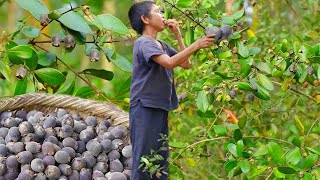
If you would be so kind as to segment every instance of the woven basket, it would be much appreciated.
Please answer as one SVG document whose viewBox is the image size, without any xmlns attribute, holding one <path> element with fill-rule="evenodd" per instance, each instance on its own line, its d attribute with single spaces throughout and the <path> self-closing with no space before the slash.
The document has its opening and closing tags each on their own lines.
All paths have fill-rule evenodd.
<svg viewBox="0 0 320 180">
<path fill-rule="evenodd" d="M 129 117 L 128 113 L 122 110 L 113 104 L 105 102 L 101 102 L 85 99 L 80 98 L 67 95 L 53 95 L 42 93 L 33 93 L 31 94 L 26 94 L 3 100 L 0 101 L 0 112 L 11 110 L 23 109 L 28 111 L 33 110 L 38 110 L 44 112 L 56 112 L 58 108 L 63 108 L 70 112 L 74 112 L 79 113 L 80 116 L 84 118 L 87 116 L 95 116 L 98 120 L 105 119 L 112 119 L 112 126 L 120 125 L 124 125 L 129 128 Z"/>
</svg>

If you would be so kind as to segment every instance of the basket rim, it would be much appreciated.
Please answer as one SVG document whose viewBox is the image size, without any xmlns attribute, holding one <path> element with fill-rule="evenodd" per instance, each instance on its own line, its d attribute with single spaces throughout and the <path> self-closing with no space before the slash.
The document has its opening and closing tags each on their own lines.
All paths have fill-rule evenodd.
<svg viewBox="0 0 320 180">
<path fill-rule="evenodd" d="M 13 97 L 7 98 L 0 100 L 0 112 L 17 110 L 20 109 L 25 109 L 37 106 L 38 108 L 33 108 L 36 110 L 39 108 L 51 108 L 53 111 L 57 111 L 58 108 L 62 108 L 68 111 L 75 111 L 87 115 L 91 115 L 95 116 L 99 118 L 107 118 L 112 120 L 114 125 L 123 124 L 129 127 L 129 114 L 120 108 L 116 105 L 109 102 L 98 101 L 89 99 L 86 99 L 74 96 L 62 94 L 35 93 L 29 93 L 25 94 L 19 95 Z"/>
</svg>

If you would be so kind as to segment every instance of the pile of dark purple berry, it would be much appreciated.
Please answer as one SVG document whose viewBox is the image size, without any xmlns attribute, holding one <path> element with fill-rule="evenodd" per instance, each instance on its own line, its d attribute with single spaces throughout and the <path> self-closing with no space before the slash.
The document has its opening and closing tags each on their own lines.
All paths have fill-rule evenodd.
<svg viewBox="0 0 320 180">
<path fill-rule="evenodd" d="M 0 180 L 5 179 L 11 180 L 15 179 L 22 180 L 34 179 L 39 180 L 67 179 L 72 180 L 89 180 L 93 179 L 98 180 L 126 180 L 130 179 L 132 162 L 132 148 L 128 141 L 128 128 L 122 125 L 112 126 L 111 120 L 107 119 L 99 121 L 93 116 L 88 116 L 83 118 L 77 113 L 70 113 L 63 109 L 59 109 L 55 113 L 45 113 L 35 110 L 27 112 L 23 110 L 0 112 Z"/>
</svg>

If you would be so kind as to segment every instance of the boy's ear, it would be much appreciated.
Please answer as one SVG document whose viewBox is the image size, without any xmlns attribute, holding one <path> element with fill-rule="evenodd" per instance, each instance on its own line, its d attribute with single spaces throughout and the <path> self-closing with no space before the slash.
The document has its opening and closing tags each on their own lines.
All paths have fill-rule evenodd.
<svg viewBox="0 0 320 180">
<path fill-rule="evenodd" d="M 141 16 L 141 20 L 142 20 L 144 24 L 149 24 L 148 17 L 143 15 Z"/>
</svg>

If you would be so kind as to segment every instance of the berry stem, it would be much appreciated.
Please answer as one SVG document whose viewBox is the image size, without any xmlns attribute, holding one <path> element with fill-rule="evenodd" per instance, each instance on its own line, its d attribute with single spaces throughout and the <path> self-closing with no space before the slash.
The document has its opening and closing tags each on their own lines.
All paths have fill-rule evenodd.
<svg viewBox="0 0 320 180">
<path fill-rule="evenodd" d="M 184 11 L 183 11 L 176 6 L 176 5 L 171 3 L 166 0 L 163 0 L 164 2 L 170 5 L 177 10 L 183 14 L 190 19 L 199 26 L 204 29 L 205 29 L 205 27 L 189 15 L 185 14 Z"/>
</svg>

